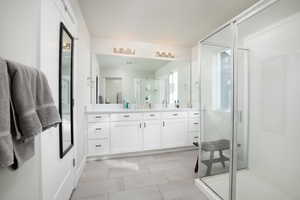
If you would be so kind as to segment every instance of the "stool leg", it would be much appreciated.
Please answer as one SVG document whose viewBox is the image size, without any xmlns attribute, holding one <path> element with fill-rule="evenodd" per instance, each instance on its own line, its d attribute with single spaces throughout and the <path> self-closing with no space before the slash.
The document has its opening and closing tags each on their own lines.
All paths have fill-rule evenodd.
<svg viewBox="0 0 300 200">
<path fill-rule="evenodd" d="M 197 159 L 194 171 L 196 173 L 198 173 L 198 167 L 199 163 L 198 165 L 199 161 L 199 157 L 198 155 Z"/>
<path fill-rule="evenodd" d="M 222 162 L 223 168 L 227 167 L 225 165 L 225 162 L 223 152 L 222 150 L 219 150 L 219 154 L 221 159 L 221 164 Z"/>
<path fill-rule="evenodd" d="M 206 175 L 206 176 L 210 176 L 211 174 L 212 166 L 214 158 L 214 151 L 211 151 L 210 153 L 210 157 L 207 170 Z"/>
</svg>

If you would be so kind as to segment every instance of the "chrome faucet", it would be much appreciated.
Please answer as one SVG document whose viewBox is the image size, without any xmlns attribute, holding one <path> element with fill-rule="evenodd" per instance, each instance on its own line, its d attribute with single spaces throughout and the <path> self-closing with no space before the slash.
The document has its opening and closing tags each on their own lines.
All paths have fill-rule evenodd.
<svg viewBox="0 0 300 200">
<path fill-rule="evenodd" d="M 162 106 L 163 108 L 167 108 L 168 107 L 167 100 L 163 100 L 162 102 Z"/>
</svg>

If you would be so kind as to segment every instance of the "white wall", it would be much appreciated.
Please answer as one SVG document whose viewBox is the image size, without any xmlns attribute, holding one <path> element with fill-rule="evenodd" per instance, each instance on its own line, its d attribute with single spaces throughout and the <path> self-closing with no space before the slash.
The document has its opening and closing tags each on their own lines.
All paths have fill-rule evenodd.
<svg viewBox="0 0 300 200">
<path fill-rule="evenodd" d="M 299 140 L 300 142 L 300 89 L 299 84 L 300 64 L 300 41 L 299 37 L 300 33 L 300 6 L 299 1 L 295 1 L 295 5 L 289 7 L 298 8 L 298 13 L 290 18 L 283 20 L 256 33 L 249 36 L 245 41 L 245 47 L 250 49 L 250 149 L 250 170 L 263 180 L 268 182 L 274 186 L 279 190 L 285 192 L 288 198 L 295 199 L 300 199 L 299 183 L 300 173 Z"/>
<path fill-rule="evenodd" d="M 40 0 L 28 0 L 24 1 L 14 0 L 0 0 L 0 25 L 1 29 L 0 34 L 0 56 L 27 65 L 35 67 L 39 67 L 39 44 L 40 4 Z M 37 136 L 35 146 L 35 156 L 16 171 L 14 171 L 7 169 L 0 169 L 0 200 L 18 200 L 22 199 L 41 200 L 40 185 L 41 187 L 40 172 L 40 137 Z"/>
</svg>

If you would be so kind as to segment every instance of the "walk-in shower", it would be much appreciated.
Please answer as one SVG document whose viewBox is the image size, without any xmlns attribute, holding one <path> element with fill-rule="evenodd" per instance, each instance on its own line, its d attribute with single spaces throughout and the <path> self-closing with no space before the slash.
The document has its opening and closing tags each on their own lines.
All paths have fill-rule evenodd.
<svg viewBox="0 0 300 200">
<path fill-rule="evenodd" d="M 199 152 L 200 162 L 199 178 L 197 184 L 210 195 L 212 199 L 237 200 L 300 200 L 300 161 L 298 145 L 300 138 L 300 19 L 300 0 L 274 0 L 272 1 L 261 1 L 252 8 L 237 17 L 200 42 L 201 72 L 201 143 Z"/>
</svg>

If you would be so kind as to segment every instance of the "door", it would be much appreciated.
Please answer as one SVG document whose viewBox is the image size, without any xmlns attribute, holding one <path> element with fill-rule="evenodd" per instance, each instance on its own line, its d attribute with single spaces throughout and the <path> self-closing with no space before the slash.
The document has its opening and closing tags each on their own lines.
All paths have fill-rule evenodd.
<svg viewBox="0 0 300 200">
<path fill-rule="evenodd" d="M 165 148 L 169 148 L 185 146 L 187 138 L 187 120 L 185 119 L 168 119 L 170 120 L 165 120 L 163 121 L 162 134 L 162 147 Z"/>
<path fill-rule="evenodd" d="M 42 200 L 62 200 L 69 199 L 76 183 L 76 176 L 74 159 L 76 155 L 76 149 L 72 148 L 63 158 L 60 158 L 59 137 L 59 130 L 54 128 L 48 130 L 41 135 L 41 180 Z M 58 89 L 59 77 L 59 48 L 60 40 L 59 36 L 60 30 L 60 23 L 63 22 L 68 29 L 73 35 L 77 35 L 77 27 L 69 21 L 67 16 L 65 16 L 65 12 L 62 5 L 58 5 L 56 1 L 42 1 L 41 6 L 42 11 L 41 14 L 41 42 L 40 69 L 46 74 L 53 96 L 58 106 L 59 93 Z M 77 55 L 77 48 L 75 43 L 74 54 L 74 71 L 76 75 Z M 74 120 L 77 121 L 77 106 L 74 109 Z M 74 134 L 74 141 L 76 144 L 76 134 Z M 76 130 L 76 123 L 74 123 L 74 130 Z M 79 165 L 80 161 L 76 161 Z M 67 81 L 64 82 L 68 85 Z"/>
<path fill-rule="evenodd" d="M 143 144 L 144 150 L 150 150 L 157 149 L 161 148 L 161 121 L 159 120 L 147 120 L 149 121 L 144 121 L 143 138 Z"/>
<path fill-rule="evenodd" d="M 231 150 L 233 134 L 233 122 L 233 107 L 234 86 L 233 77 L 234 72 L 233 63 L 233 29 L 231 24 L 230 24 L 204 41 L 201 42 L 201 135 L 200 152 L 199 173 L 201 180 L 215 192 L 224 200 L 232 199 L 230 190 L 233 186 L 232 165 L 232 152 Z"/>
<path fill-rule="evenodd" d="M 121 153 L 132 152 L 142 150 L 142 123 L 139 121 L 126 121 L 122 122 L 113 122 L 111 125 L 111 152 L 114 153 Z"/>
</svg>

